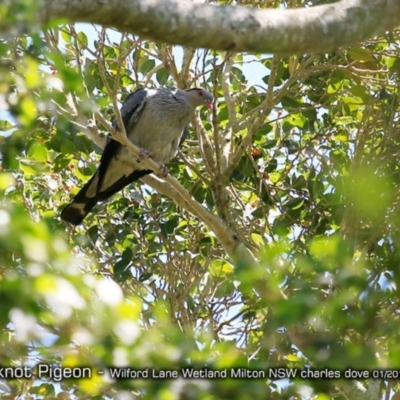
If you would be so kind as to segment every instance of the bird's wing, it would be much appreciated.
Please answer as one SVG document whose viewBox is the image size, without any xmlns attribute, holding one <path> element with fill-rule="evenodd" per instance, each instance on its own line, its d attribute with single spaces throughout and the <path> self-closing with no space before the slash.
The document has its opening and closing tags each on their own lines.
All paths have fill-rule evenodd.
<svg viewBox="0 0 400 400">
<path fill-rule="evenodd" d="M 122 119 L 127 134 L 138 119 L 144 107 L 147 96 L 147 91 L 144 89 L 138 89 L 129 95 L 125 101 L 120 111 Z M 99 171 L 98 187 L 96 192 L 99 193 L 102 187 L 105 176 L 111 162 L 119 150 L 122 146 L 121 144 L 113 139 L 109 136 L 101 158 L 98 173 Z M 118 123 L 116 118 L 111 125 L 118 130 Z"/>
<path fill-rule="evenodd" d="M 178 149 L 179 149 L 187 138 L 189 134 L 189 125 L 186 125 L 184 129 L 181 137 L 180 140 L 178 147 Z"/>
<path fill-rule="evenodd" d="M 130 174 L 126 175 L 117 158 L 122 146 L 120 143 L 114 140 L 109 136 L 100 161 L 100 164 L 96 172 L 75 197 L 71 203 L 65 207 L 61 214 L 62 219 L 76 225 L 80 223 L 91 209 L 95 206 L 97 202 L 106 199 L 130 183 L 152 172 L 151 170 L 132 170 Z M 145 105 L 147 94 L 146 89 L 138 89 L 127 97 L 121 109 L 121 114 L 124 125 L 127 132 L 131 129 L 138 119 Z M 114 119 L 113 127 L 118 130 L 118 123 Z"/>
<path fill-rule="evenodd" d="M 145 89 L 141 88 L 130 94 L 128 96 L 124 102 L 120 111 L 123 123 L 127 131 L 129 131 L 129 125 L 137 121 L 139 115 L 142 110 L 145 103 L 149 92 Z M 118 129 L 118 123 L 116 118 L 112 124 L 115 129 Z"/>
</svg>

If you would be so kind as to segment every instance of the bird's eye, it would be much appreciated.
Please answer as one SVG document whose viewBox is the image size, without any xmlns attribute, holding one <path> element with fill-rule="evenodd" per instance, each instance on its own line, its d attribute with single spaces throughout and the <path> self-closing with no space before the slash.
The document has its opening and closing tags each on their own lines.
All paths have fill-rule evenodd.
<svg viewBox="0 0 400 400">
<path fill-rule="evenodd" d="M 200 97 L 204 95 L 203 94 L 202 90 L 200 90 L 199 89 L 198 94 Z"/>
</svg>

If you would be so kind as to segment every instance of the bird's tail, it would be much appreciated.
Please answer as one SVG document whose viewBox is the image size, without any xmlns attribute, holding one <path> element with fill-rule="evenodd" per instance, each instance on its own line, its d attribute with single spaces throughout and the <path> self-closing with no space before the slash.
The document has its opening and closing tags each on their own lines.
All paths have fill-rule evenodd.
<svg viewBox="0 0 400 400">
<path fill-rule="evenodd" d="M 91 197 L 88 196 L 88 193 L 94 194 L 97 190 L 92 190 L 92 185 L 97 185 L 97 174 L 95 174 L 85 185 L 75 197 L 71 203 L 69 204 L 62 210 L 61 215 L 61 219 L 74 225 L 79 225 L 83 220 L 86 216 L 97 203 L 100 200 L 97 194 Z"/>
<path fill-rule="evenodd" d="M 112 177 L 111 182 L 104 182 L 104 178 L 101 178 L 101 171 L 99 168 L 94 176 L 90 179 L 76 196 L 70 204 L 65 207 L 61 213 L 61 219 L 74 225 L 80 224 L 86 216 L 97 203 L 97 202 L 106 200 L 129 184 L 151 173 L 151 170 L 134 170 L 130 175 L 126 176 L 122 173 L 115 173 Z"/>
</svg>

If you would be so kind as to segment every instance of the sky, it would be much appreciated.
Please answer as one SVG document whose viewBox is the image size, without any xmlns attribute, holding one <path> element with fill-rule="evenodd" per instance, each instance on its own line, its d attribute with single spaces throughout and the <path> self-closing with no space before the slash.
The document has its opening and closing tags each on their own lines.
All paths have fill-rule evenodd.
<svg viewBox="0 0 400 400">
<path fill-rule="evenodd" d="M 242 71 L 247 79 L 249 86 L 256 85 L 265 85 L 262 79 L 269 71 L 257 58 L 249 54 L 243 57 L 244 62 Z M 88 42 L 93 44 L 94 40 L 97 40 L 98 35 L 92 24 L 82 23 L 77 23 L 76 26 L 77 32 L 81 31 L 85 33 L 88 38 Z M 175 46 L 174 53 L 177 65 L 181 65 L 182 57 L 183 53 L 180 46 Z M 109 28 L 108 33 L 111 42 L 119 42 L 120 36 L 119 32 L 118 32 Z"/>
</svg>

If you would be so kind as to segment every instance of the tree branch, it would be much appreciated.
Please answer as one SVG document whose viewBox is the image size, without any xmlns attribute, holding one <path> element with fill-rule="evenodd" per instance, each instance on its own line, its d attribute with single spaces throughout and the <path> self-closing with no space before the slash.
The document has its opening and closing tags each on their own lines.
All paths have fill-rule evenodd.
<svg viewBox="0 0 400 400">
<path fill-rule="evenodd" d="M 336 3 L 300 9 L 276 10 L 260 10 L 255 8 L 236 6 L 219 6 L 176 0 L 110 0 L 106 1 L 84 0 L 43 0 L 42 5 L 39 9 L 39 20 L 44 23 L 60 18 L 75 22 L 88 22 L 114 27 L 119 30 L 132 33 L 149 39 L 192 47 L 201 47 L 220 50 L 289 54 L 297 54 L 327 52 L 342 46 L 348 46 L 393 29 L 400 24 L 400 2 L 396 0 L 341 0 Z"/>
</svg>

